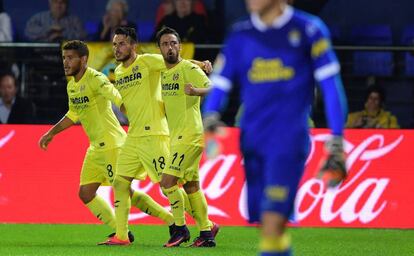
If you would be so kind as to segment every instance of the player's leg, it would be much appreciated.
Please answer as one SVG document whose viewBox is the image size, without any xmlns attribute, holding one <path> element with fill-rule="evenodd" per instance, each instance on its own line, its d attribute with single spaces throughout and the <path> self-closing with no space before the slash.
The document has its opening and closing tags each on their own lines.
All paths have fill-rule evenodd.
<svg viewBox="0 0 414 256">
<path fill-rule="evenodd" d="M 181 168 L 180 172 L 181 176 L 180 177 L 184 183 L 183 187 L 187 195 L 197 224 L 200 231 L 200 235 L 191 246 L 200 247 L 211 247 L 215 246 L 214 236 L 218 233 L 218 225 L 214 225 L 208 218 L 208 206 L 204 194 L 200 188 L 199 177 L 199 164 L 203 150 L 203 148 L 201 147 L 186 145 L 177 145 L 171 147 L 171 151 L 172 161 L 176 157 L 180 157 L 180 163 L 177 159 L 175 165 L 172 163 L 172 168 Z M 212 229 L 214 226 L 214 235 Z"/>
<path fill-rule="evenodd" d="M 181 227 L 186 224 L 184 210 L 185 212 L 185 200 L 182 191 L 178 185 L 178 179 L 180 178 L 170 174 L 164 173 L 162 176 L 160 184 L 162 190 L 164 194 L 168 199 L 170 204 L 172 213 L 174 218 L 174 222 L 176 226 Z"/>
<path fill-rule="evenodd" d="M 116 227 L 115 222 L 115 218 L 113 210 L 107 202 L 102 198 L 96 194 L 96 192 L 100 185 L 100 183 L 92 183 L 90 184 L 81 185 L 79 189 L 79 196 L 82 201 L 89 210 L 100 220 L 105 224 L 109 226 L 114 231 Z"/>
<path fill-rule="evenodd" d="M 102 165 L 105 158 L 105 153 L 88 150 L 86 154 L 81 173 L 80 182 L 79 193 L 79 197 L 85 205 L 97 218 L 110 227 L 115 230 L 116 226 L 115 221 L 115 217 L 112 209 L 106 201 L 96 194 L 96 192 L 100 185 L 105 182 L 105 178 L 102 172 Z"/>
<path fill-rule="evenodd" d="M 173 225 L 174 221 L 172 214 L 162 206 L 158 203 L 151 197 L 147 194 L 141 191 L 131 190 L 130 192 L 131 196 L 131 205 L 137 208 L 151 216 L 159 218 L 163 221 L 169 226 Z"/>
<path fill-rule="evenodd" d="M 213 247 L 216 245 L 215 238 L 219 230 L 219 226 L 209 220 L 208 215 L 208 205 L 204 194 L 200 188 L 199 181 L 190 181 L 184 184 L 184 188 L 188 196 L 190 204 L 193 209 L 194 217 L 200 232 L 200 236 L 196 238 L 191 246 L 194 247 Z"/>
<path fill-rule="evenodd" d="M 262 196 L 261 209 L 262 232 L 260 245 L 261 255 L 265 255 L 284 256 L 291 255 L 291 243 L 289 234 L 286 231 L 286 223 L 293 210 L 296 193 L 298 184 L 302 176 L 306 155 L 304 151 L 302 153 L 299 146 L 294 149 L 289 150 L 289 147 L 283 149 L 283 152 L 274 152 L 265 157 L 264 184 L 264 188 Z"/>
<path fill-rule="evenodd" d="M 180 244 L 189 240 L 190 236 L 188 229 L 186 226 L 185 213 L 185 199 L 183 191 L 179 188 L 178 183 L 178 177 L 171 174 L 163 173 L 162 176 L 161 183 L 160 181 L 161 188 L 164 194 L 168 199 L 174 219 L 174 231 L 170 234 L 170 238 L 164 246 L 167 247 L 179 246 Z M 168 169 L 169 164 L 167 164 Z M 166 162 L 169 163 L 169 161 Z"/>
<path fill-rule="evenodd" d="M 137 142 L 135 138 L 128 137 L 121 149 L 116 166 L 116 173 L 113 173 L 114 177 L 112 185 L 114 192 L 114 202 L 116 222 L 116 232 L 115 236 L 111 237 L 106 241 L 100 244 L 109 245 L 126 245 L 131 244 L 128 235 L 128 218 L 131 206 L 130 187 L 131 183 L 134 178 L 137 171 L 143 167 L 137 154 L 137 150 L 136 148 Z"/>
<path fill-rule="evenodd" d="M 142 144 L 147 146 L 147 148 L 143 148 L 141 155 L 143 160 L 143 164 L 152 182 L 155 183 L 161 182 L 160 186 L 163 192 L 170 201 L 172 213 L 172 222 L 170 226 L 170 236 L 179 231 L 184 235 L 173 243 L 167 243 L 166 246 L 176 246 L 189 239 L 189 230 L 185 227 L 184 206 L 185 200 L 183 196 L 182 190 L 178 188 L 177 182 L 178 178 L 176 178 L 174 174 L 164 175 L 163 173 L 168 165 L 169 145 L 169 138 L 166 136 L 150 136 L 147 138 L 143 138 Z"/>
</svg>

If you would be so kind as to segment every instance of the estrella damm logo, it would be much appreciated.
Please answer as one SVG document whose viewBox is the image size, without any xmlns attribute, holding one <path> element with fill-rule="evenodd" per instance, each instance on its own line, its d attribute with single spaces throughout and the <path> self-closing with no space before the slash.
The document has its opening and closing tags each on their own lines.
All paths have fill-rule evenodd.
<svg viewBox="0 0 414 256">
<path fill-rule="evenodd" d="M 169 83 L 165 84 L 162 84 L 162 90 L 179 90 L 179 84 L 177 83 Z"/>
<path fill-rule="evenodd" d="M 313 58 L 316 58 L 324 54 L 330 48 L 330 44 L 328 40 L 323 38 L 319 40 L 312 45 L 311 54 Z"/>
<path fill-rule="evenodd" d="M 89 102 L 89 98 L 86 96 L 82 96 L 84 97 L 78 97 L 70 98 L 70 99 L 73 105 L 74 104 L 80 104 L 87 103 Z"/>
<path fill-rule="evenodd" d="M 286 80 L 289 80 L 293 78 L 295 74 L 295 72 L 293 68 L 284 65 L 281 59 L 277 58 L 271 59 L 256 58 L 253 60 L 252 67 L 248 70 L 248 75 L 250 82 L 255 83 L 266 82 Z"/>
</svg>

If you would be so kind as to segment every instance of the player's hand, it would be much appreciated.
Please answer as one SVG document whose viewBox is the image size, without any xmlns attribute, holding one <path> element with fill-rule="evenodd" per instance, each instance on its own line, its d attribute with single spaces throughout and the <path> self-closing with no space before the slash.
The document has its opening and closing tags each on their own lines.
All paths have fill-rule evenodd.
<svg viewBox="0 0 414 256">
<path fill-rule="evenodd" d="M 322 179 L 325 184 L 329 187 L 334 187 L 344 181 L 347 176 L 344 154 L 343 149 L 343 140 L 342 136 L 333 136 L 330 140 L 325 143 L 325 148 L 328 154 L 326 158 L 323 162 L 320 169 L 318 174 L 318 178 Z"/>
<path fill-rule="evenodd" d="M 38 143 L 40 148 L 44 150 L 46 150 L 48 146 L 48 144 L 52 141 L 53 137 L 54 136 L 49 133 L 47 133 L 43 135 L 40 139 Z"/>
<path fill-rule="evenodd" d="M 197 96 L 197 94 L 196 89 L 191 85 L 193 84 L 186 84 L 184 90 L 185 94 L 191 96 Z"/>
<path fill-rule="evenodd" d="M 203 70 L 204 71 L 208 74 L 212 73 L 213 69 L 212 63 L 208 60 L 202 61 L 203 65 L 204 64 L 202 68 Z"/>
<path fill-rule="evenodd" d="M 220 119 L 220 114 L 216 112 L 212 113 L 209 113 L 204 116 L 203 121 L 204 130 L 207 132 L 216 132 L 219 127 L 224 126 L 224 124 Z"/>
</svg>

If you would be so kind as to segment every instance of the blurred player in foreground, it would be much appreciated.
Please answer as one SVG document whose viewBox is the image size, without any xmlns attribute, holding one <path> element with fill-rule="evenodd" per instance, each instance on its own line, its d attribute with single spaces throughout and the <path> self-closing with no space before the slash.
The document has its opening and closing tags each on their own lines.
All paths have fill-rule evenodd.
<svg viewBox="0 0 414 256">
<path fill-rule="evenodd" d="M 240 125 L 241 131 L 241 149 L 244 155 L 245 171 L 247 181 L 249 216 L 251 222 L 262 222 L 260 246 L 260 255 L 291 255 L 291 240 L 285 229 L 288 218 L 292 212 L 298 184 L 302 176 L 309 146 L 308 123 L 315 83 L 319 83 L 325 101 L 326 113 L 333 136 L 327 145 L 328 156 L 319 175 L 323 177 L 330 186 L 338 185 L 346 176 L 342 142 L 343 128 L 346 117 L 347 107 L 340 75 L 340 67 L 331 45 L 328 30 L 319 18 L 297 10 L 288 5 L 285 0 L 246 0 L 247 6 L 250 13 L 250 19 L 235 25 L 233 31 L 228 37 L 215 65 L 215 72 L 211 78 L 213 88 L 205 103 L 205 125 L 208 129 L 214 127 L 218 120 L 221 107 L 234 82 L 238 82 L 244 110 Z"/>
<path fill-rule="evenodd" d="M 199 177 L 199 165 L 204 145 L 203 127 L 200 108 L 200 98 L 209 92 L 210 81 L 204 72 L 196 65 L 187 60 L 183 60 L 180 55 L 181 47 L 181 40 L 177 32 L 173 29 L 165 27 L 157 33 L 156 39 L 167 68 L 161 75 L 162 98 L 164 102 L 168 125 L 170 133 L 170 154 L 166 162 L 166 168 L 163 172 L 160 184 L 163 191 L 169 200 L 175 221 L 176 229 L 164 247 L 170 247 L 177 246 L 190 239 L 190 233 L 186 226 L 184 207 L 184 198 L 177 184 L 182 183 L 189 200 L 195 219 L 201 234 L 192 242 L 192 247 L 214 247 L 216 243 L 214 238 L 218 231 L 218 225 L 211 223 L 208 218 L 208 207 L 206 199 L 200 188 Z"/>
<path fill-rule="evenodd" d="M 62 55 L 65 75 L 72 76 L 68 83 L 67 90 L 69 101 L 69 110 L 60 121 L 41 137 L 39 145 L 42 149 L 46 150 L 53 137 L 79 121 L 87 134 L 90 144 L 86 154 L 82 168 L 80 180 L 79 197 L 86 206 L 96 217 L 115 230 L 116 226 L 115 218 L 112 208 L 100 197 L 95 194 L 100 185 L 111 185 L 115 176 L 118 156 L 125 139 L 126 134 L 113 113 L 111 106 L 111 101 L 125 112 L 122 97 L 110 82 L 105 75 L 87 66 L 89 52 L 86 44 L 80 41 L 74 40 L 66 43 L 63 47 Z M 134 205 L 144 212 L 157 217 L 163 212 L 170 214 L 143 192 L 129 190 Z M 134 241 L 133 234 L 128 232 L 129 240 Z M 110 237 L 115 236 L 111 233 Z"/>
</svg>

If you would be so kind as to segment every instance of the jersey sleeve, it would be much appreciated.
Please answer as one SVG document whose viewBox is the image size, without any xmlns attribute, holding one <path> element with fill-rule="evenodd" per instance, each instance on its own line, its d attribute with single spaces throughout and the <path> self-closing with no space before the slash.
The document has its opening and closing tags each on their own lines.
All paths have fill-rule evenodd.
<svg viewBox="0 0 414 256">
<path fill-rule="evenodd" d="M 77 123 L 79 121 L 79 117 L 75 111 L 73 110 L 71 105 L 69 105 L 69 109 L 67 113 L 64 115 L 68 118 L 74 123 Z"/>
<path fill-rule="evenodd" d="M 310 53 L 313 65 L 314 75 L 315 80 L 319 82 L 332 76 L 338 74 L 340 70 L 340 66 L 335 53 L 333 49 L 330 37 L 329 31 L 326 26 L 322 21 L 316 18 L 310 20 L 310 22 L 306 24 L 306 34 L 309 40 L 310 46 Z"/>
<path fill-rule="evenodd" d="M 224 107 L 227 102 L 228 95 L 232 88 L 237 72 L 237 61 L 238 45 L 241 43 L 237 43 L 237 39 L 235 35 L 231 33 L 225 42 L 225 46 L 217 57 L 214 65 L 214 69 L 213 73 L 210 78 L 211 79 L 212 89 L 210 93 L 207 97 L 205 102 L 203 106 L 203 113 L 214 112 L 220 112 Z"/>
<path fill-rule="evenodd" d="M 188 76 L 189 76 L 189 80 L 195 88 L 208 88 L 210 85 L 210 81 L 206 74 L 201 69 L 201 68 L 193 64 L 189 67 Z"/>
<path fill-rule="evenodd" d="M 117 107 L 120 107 L 122 103 L 123 103 L 122 98 L 119 92 L 113 85 L 105 75 L 101 73 L 99 73 L 95 75 L 96 82 L 94 82 L 95 87 L 94 89 L 105 98 L 109 100 L 114 103 Z"/>
<path fill-rule="evenodd" d="M 325 115 L 327 116 L 328 124 L 334 135 L 342 135 L 347 116 L 347 104 L 344 90 L 340 74 L 340 66 L 332 46 L 328 29 L 322 21 L 317 18 L 310 21 L 306 26 L 306 35 L 308 36 L 310 44 L 310 56 L 313 64 L 314 76 L 315 80 L 319 83 L 325 103 Z"/>
<path fill-rule="evenodd" d="M 166 67 L 164 61 L 164 60 L 161 54 L 143 54 L 141 57 L 144 62 L 153 70 L 158 71 L 164 70 Z"/>
</svg>

